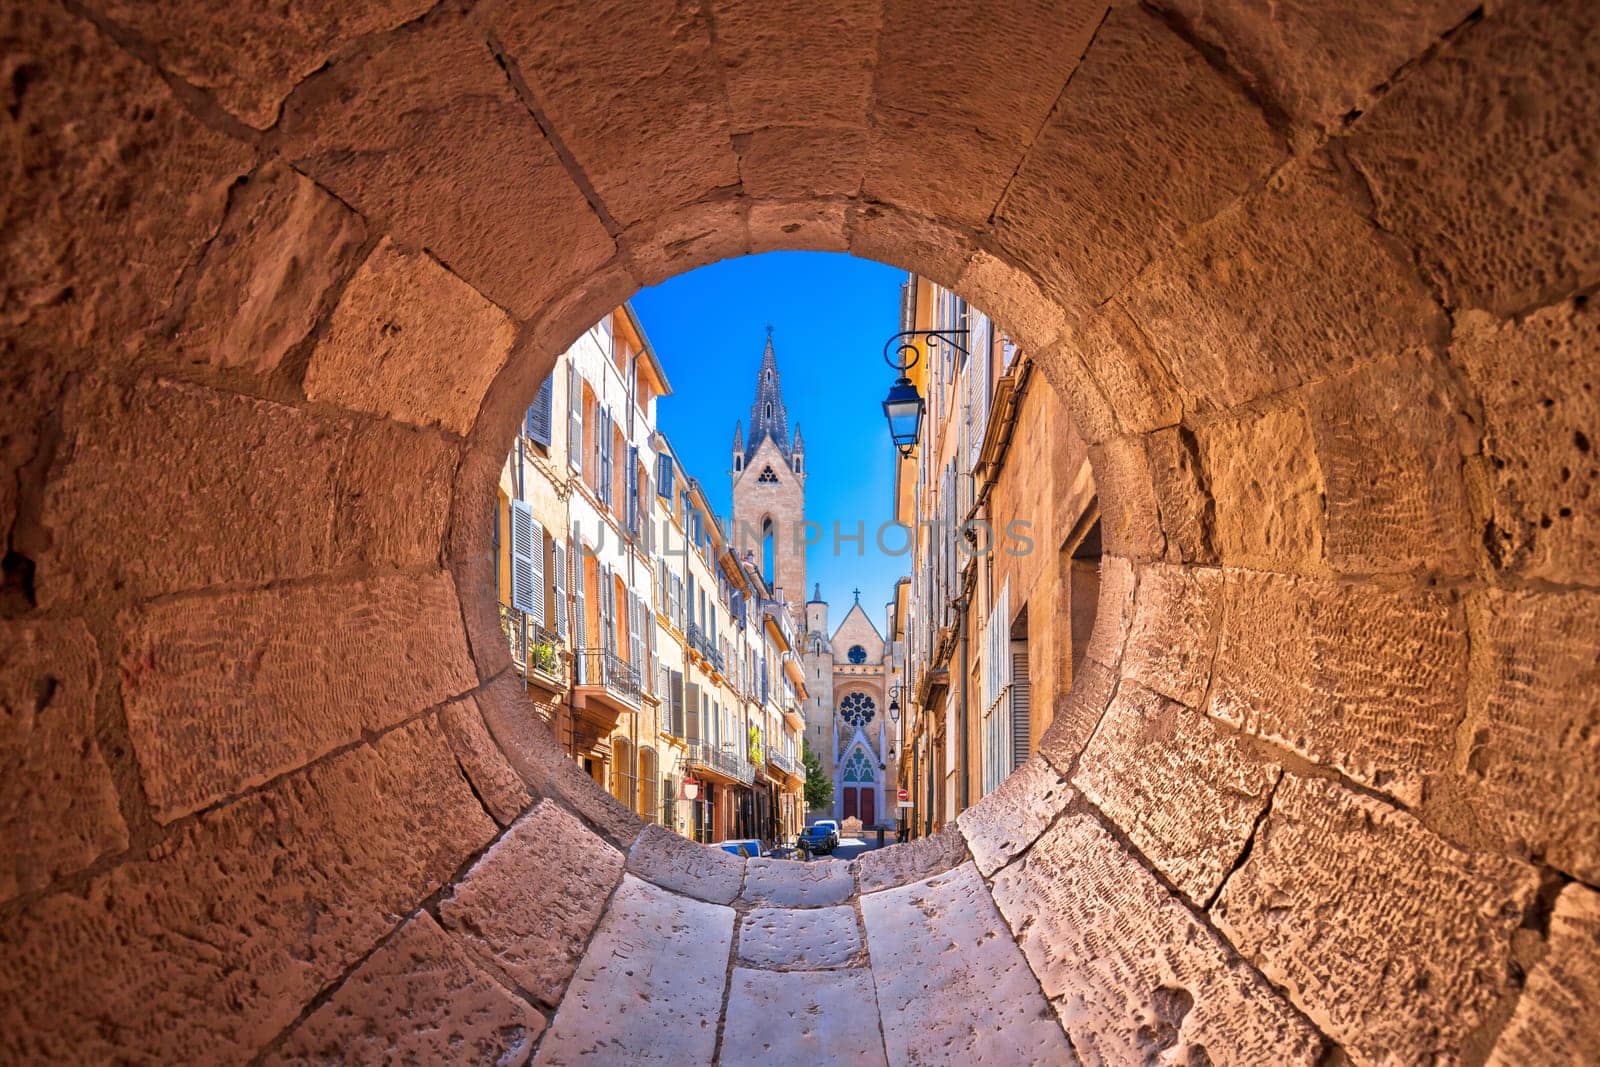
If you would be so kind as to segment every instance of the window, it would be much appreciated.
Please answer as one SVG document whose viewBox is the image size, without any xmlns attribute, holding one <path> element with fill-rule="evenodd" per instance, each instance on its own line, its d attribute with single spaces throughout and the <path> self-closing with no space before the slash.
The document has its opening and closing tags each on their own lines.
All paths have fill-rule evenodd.
<svg viewBox="0 0 1600 1067">
<path fill-rule="evenodd" d="M 771 465 L 766 465 L 758 478 L 758 484 L 776 484 L 779 483 L 774 470 Z"/>
<path fill-rule="evenodd" d="M 552 442 L 553 388 L 553 375 L 544 380 L 532 405 L 528 408 L 525 418 L 525 435 L 548 449 Z"/>
<path fill-rule="evenodd" d="M 853 727 L 864 728 L 875 718 L 875 704 L 871 697 L 862 692 L 852 692 L 845 697 L 840 706 L 841 717 Z"/>
<path fill-rule="evenodd" d="M 762 539 L 762 574 L 769 589 L 773 588 L 774 584 L 775 562 L 775 528 L 771 518 L 763 519 L 761 535 Z"/>
<path fill-rule="evenodd" d="M 845 783 L 860 783 L 869 784 L 875 782 L 875 775 L 872 762 L 864 749 L 857 747 L 852 753 L 844 765 L 842 778 Z"/>
<path fill-rule="evenodd" d="M 847 654 L 849 662 L 854 665 L 862 665 L 866 663 L 867 659 L 867 653 L 863 646 L 859 645 L 852 645 Z"/>
</svg>

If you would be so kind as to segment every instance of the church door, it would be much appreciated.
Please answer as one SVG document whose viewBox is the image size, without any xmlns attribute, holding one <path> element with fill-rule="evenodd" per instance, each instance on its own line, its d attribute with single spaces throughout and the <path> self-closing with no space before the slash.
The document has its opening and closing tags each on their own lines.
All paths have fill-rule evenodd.
<svg viewBox="0 0 1600 1067">
<path fill-rule="evenodd" d="M 873 786 L 858 787 L 860 795 L 859 802 L 860 818 L 864 827 L 869 828 L 876 824 L 875 807 L 876 790 Z"/>
<path fill-rule="evenodd" d="M 858 816 L 857 799 L 857 788 L 852 786 L 845 786 L 843 790 L 843 808 L 842 819 L 847 819 Z"/>
</svg>

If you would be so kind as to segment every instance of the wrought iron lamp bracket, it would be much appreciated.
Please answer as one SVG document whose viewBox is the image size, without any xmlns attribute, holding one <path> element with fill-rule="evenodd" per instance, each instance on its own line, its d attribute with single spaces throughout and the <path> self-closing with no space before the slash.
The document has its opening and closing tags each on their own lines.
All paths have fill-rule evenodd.
<svg viewBox="0 0 1600 1067">
<path fill-rule="evenodd" d="M 921 352 L 916 343 L 917 338 L 925 338 L 930 352 L 942 345 L 947 345 L 968 356 L 968 350 L 962 342 L 970 335 L 968 330 L 909 330 L 894 335 L 884 344 L 883 357 L 887 365 L 899 371 L 902 377 L 921 359 Z"/>
</svg>

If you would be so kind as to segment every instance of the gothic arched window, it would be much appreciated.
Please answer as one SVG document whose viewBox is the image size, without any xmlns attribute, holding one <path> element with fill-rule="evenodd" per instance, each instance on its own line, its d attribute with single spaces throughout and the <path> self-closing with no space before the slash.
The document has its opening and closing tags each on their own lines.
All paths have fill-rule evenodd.
<svg viewBox="0 0 1600 1067">
<path fill-rule="evenodd" d="M 758 477 L 758 483 L 765 483 L 776 484 L 778 481 L 774 470 L 771 465 L 767 465 Z"/>
<path fill-rule="evenodd" d="M 859 645 L 852 645 L 848 651 L 847 655 L 850 663 L 856 665 L 862 665 L 866 663 L 867 657 L 867 653 L 863 646 Z"/>
<path fill-rule="evenodd" d="M 875 780 L 875 774 L 872 762 L 865 750 L 858 747 L 852 753 L 846 762 L 842 774 L 842 780 L 846 783 L 872 784 Z"/>
<path fill-rule="evenodd" d="M 845 697 L 840 706 L 840 714 L 851 726 L 863 728 L 871 722 L 875 715 L 875 704 L 871 697 L 862 692 L 852 692 Z"/>
</svg>

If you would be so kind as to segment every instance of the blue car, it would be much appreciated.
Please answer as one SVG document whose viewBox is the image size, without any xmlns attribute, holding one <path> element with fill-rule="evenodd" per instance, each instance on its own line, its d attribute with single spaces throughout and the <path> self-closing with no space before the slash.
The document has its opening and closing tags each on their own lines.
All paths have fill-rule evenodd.
<svg viewBox="0 0 1600 1067">
<path fill-rule="evenodd" d="M 837 832 L 824 823 L 819 822 L 802 830 L 799 836 L 799 846 L 814 855 L 827 855 L 832 853 L 837 843 Z"/>
<path fill-rule="evenodd" d="M 718 848 L 731 854 L 748 858 L 762 857 L 764 854 L 760 840 L 756 839 L 721 840 L 710 847 Z"/>
</svg>

